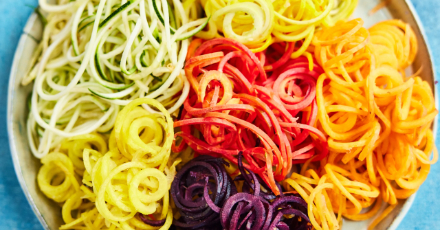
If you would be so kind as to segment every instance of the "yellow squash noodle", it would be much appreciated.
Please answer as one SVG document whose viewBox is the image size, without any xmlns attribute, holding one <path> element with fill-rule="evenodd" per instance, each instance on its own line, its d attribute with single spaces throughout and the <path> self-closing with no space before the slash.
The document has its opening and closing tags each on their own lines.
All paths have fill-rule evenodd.
<svg viewBox="0 0 440 230">
<path fill-rule="evenodd" d="M 176 173 L 176 165 L 182 161 L 176 156 L 172 156 L 173 160 L 169 161 L 172 141 L 174 136 L 173 122 L 168 112 L 160 103 L 153 99 L 140 98 L 134 100 L 122 109 L 116 120 L 115 126 L 111 134 L 100 134 L 94 133 L 74 137 L 64 140 L 57 150 L 42 158 L 42 165 L 37 178 L 39 187 L 46 196 L 62 205 L 62 216 L 65 224 L 59 229 L 167 229 L 172 225 L 173 213 L 170 206 L 169 191 L 173 179 Z M 165 221 L 163 226 L 157 227 L 146 224 L 140 219 L 140 215 L 147 215 L 151 218 Z M 140 106 L 150 106 L 149 111 Z M 158 112 L 148 112 L 154 107 Z"/>
<path fill-rule="evenodd" d="M 314 34 L 317 27 L 334 25 L 337 21 L 348 18 L 354 10 L 357 4 L 357 0 L 323 0 L 319 1 L 313 0 L 245 0 L 201 0 L 202 5 L 206 15 L 212 15 L 211 19 L 209 23 L 209 30 L 201 32 L 196 36 L 206 39 L 222 36 L 236 40 L 248 46 L 254 52 L 258 52 L 262 51 L 275 42 L 283 41 L 294 42 L 303 41 L 299 45 L 297 51 L 292 54 L 292 58 L 299 57 L 306 51 L 312 40 Z M 187 0 L 185 5 L 189 7 L 196 0 Z M 193 7 L 192 11 L 198 12 L 197 8 Z"/>
<path fill-rule="evenodd" d="M 342 216 L 352 220 L 366 220 L 379 215 L 369 228 L 374 228 L 397 204 L 399 199 L 405 199 L 414 194 L 427 177 L 431 164 L 437 163 L 438 155 L 430 127 L 437 114 L 434 98 L 430 85 L 416 74 L 406 77 L 404 73 L 406 67 L 410 66 L 416 57 L 417 49 L 417 40 L 410 26 L 398 20 L 380 22 L 368 30 L 364 28 L 361 18 L 346 22 L 340 21 L 333 27 L 325 28 L 317 33 L 313 40 L 315 58 L 326 72 L 317 79 L 316 93 L 318 108 L 318 119 L 317 126 L 327 135 L 329 147 L 329 155 L 318 163 L 304 163 L 300 174 L 293 174 L 291 178 L 284 181 L 284 186 L 290 190 L 295 189 L 309 203 L 309 215 L 315 229 L 339 229 Z M 383 201 L 390 205 L 383 213 L 377 214 Z M 367 213 L 361 213 L 362 208 L 372 207 Z"/>
<path fill-rule="evenodd" d="M 342 216 L 355 220 L 363 220 L 372 217 L 378 210 L 377 205 L 367 213 L 359 214 L 363 208 L 370 207 L 378 197 L 380 193 L 378 189 L 370 184 L 352 180 L 351 176 L 349 171 L 335 165 L 327 164 L 320 173 L 313 169 L 303 170 L 302 174 L 293 173 L 290 178 L 284 180 L 283 185 L 287 191 L 297 191 L 308 204 L 308 214 L 312 224 L 315 229 L 341 229 Z M 380 207 L 380 200 L 375 203 Z"/>
</svg>

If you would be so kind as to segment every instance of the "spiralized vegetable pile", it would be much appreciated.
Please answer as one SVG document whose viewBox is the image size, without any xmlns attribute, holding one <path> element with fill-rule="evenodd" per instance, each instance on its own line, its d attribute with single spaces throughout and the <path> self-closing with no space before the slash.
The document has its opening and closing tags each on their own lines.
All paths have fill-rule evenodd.
<svg viewBox="0 0 440 230">
<path fill-rule="evenodd" d="M 203 43 L 199 40 L 195 40 L 191 43 L 189 56 L 185 67 L 185 71 L 192 88 L 188 98 L 185 102 L 180 120 L 174 123 L 174 127 L 180 127 L 181 131 L 174 135 L 182 140 L 173 146 L 173 152 L 180 152 L 189 145 L 197 154 L 206 154 L 218 157 L 224 157 L 236 165 L 238 152 L 243 151 L 246 160 L 245 167 L 257 174 L 267 183 L 276 195 L 281 194 L 274 182 L 283 180 L 292 168 L 292 163 L 303 162 L 315 155 L 319 155 L 315 160 L 323 159 L 328 153 L 326 140 L 323 134 L 312 126 L 316 121 L 317 107 L 315 100 L 315 83 L 316 79 L 322 71 L 320 67 L 312 64 L 312 70 L 309 70 L 309 64 L 306 58 L 288 59 L 294 47 L 292 43 L 278 44 L 278 49 L 267 55 L 281 58 L 273 63 L 267 58 L 265 53 L 258 53 L 259 59 L 245 46 L 233 40 L 224 38 L 218 38 Z M 268 72 L 273 74 L 267 79 Z M 196 45 L 200 46 L 195 50 Z M 199 134 L 200 138 L 195 137 Z"/>
<path fill-rule="evenodd" d="M 324 0 L 320 1 L 298 0 L 277 0 L 273 1 L 265 0 L 258 0 L 246 1 L 236 0 L 232 1 L 220 0 L 202 0 L 201 2 L 206 15 L 212 16 L 209 26 L 209 30 L 203 33 L 196 34 L 199 37 L 205 39 L 211 39 L 222 36 L 233 39 L 249 47 L 255 52 L 259 52 L 265 50 L 273 43 L 283 41 L 294 42 L 298 42 L 298 50 L 291 54 L 292 58 L 300 57 L 307 49 L 312 39 L 317 27 L 324 26 L 333 26 L 337 21 L 347 19 L 353 12 L 357 4 L 358 0 Z M 198 8 L 194 4 L 192 8 Z"/>
<path fill-rule="evenodd" d="M 171 192 L 178 213 L 173 225 L 186 229 L 219 229 L 232 230 L 245 228 L 266 230 L 271 229 L 311 229 L 311 224 L 305 212 L 307 205 L 303 199 L 292 194 L 281 193 L 280 196 L 275 196 L 258 176 L 243 167 L 243 155 L 241 152 L 238 157 L 238 166 L 241 174 L 232 179 L 226 172 L 225 165 L 229 165 L 224 159 L 207 156 L 199 156 L 188 163 L 180 170 L 172 184 Z M 280 185 L 276 185 L 281 189 Z"/>
<path fill-rule="evenodd" d="M 41 158 L 67 138 L 98 131 L 102 133 L 109 132 L 113 127 L 120 105 L 126 105 L 134 99 L 142 97 L 157 99 L 172 113 L 178 110 L 189 93 L 189 85 L 182 71 L 189 42 L 187 38 L 201 30 L 207 23 L 207 18 L 194 18 L 187 14 L 181 2 L 176 0 L 169 3 L 165 1 L 123 0 L 80 0 L 76 1 L 62 0 L 56 5 L 49 4 L 44 0 L 39 0 L 42 11 L 49 13 L 42 37 L 31 63 L 32 67 L 28 75 L 21 81 L 24 86 L 36 80 L 30 97 L 31 115 L 28 120 L 28 135 L 32 152 L 37 158 Z"/>
<path fill-rule="evenodd" d="M 166 109 L 158 102 L 152 99 L 141 98 L 133 100 L 118 114 L 114 129 L 108 138 L 95 133 L 78 136 L 64 140 L 59 150 L 48 154 L 41 160 L 43 165 L 40 170 L 37 178 L 40 189 L 48 197 L 62 205 L 62 216 L 65 223 L 59 229 L 167 229 L 171 226 L 173 219 L 173 213 L 169 204 L 169 190 L 176 172 L 176 165 L 180 162 L 179 158 L 169 162 L 170 150 L 173 138 L 173 128 L 172 119 Z M 151 113 L 140 107 L 143 103 L 159 110 L 162 114 Z M 153 220 L 160 221 L 159 224 Z"/>
<path fill-rule="evenodd" d="M 289 189 L 296 189 L 308 203 L 310 221 L 316 229 L 339 229 L 342 216 L 354 220 L 363 220 L 371 218 L 379 211 L 382 201 L 391 204 L 370 226 L 370 230 L 397 205 L 399 199 L 405 199 L 414 194 L 427 177 L 431 164 L 437 163 L 438 155 L 430 127 L 437 113 L 431 87 L 417 75 L 405 76 L 404 71 L 414 60 L 417 50 L 417 41 L 414 33 L 409 25 L 397 20 L 380 22 L 368 30 L 364 28 L 362 19 L 357 19 L 347 22 L 341 22 L 316 34 L 314 39 L 315 57 L 326 72 L 318 78 L 316 91 L 318 107 L 318 127 L 327 134 L 330 152 L 327 157 L 316 163 L 307 162 L 302 167 L 300 174 L 294 173 L 291 178 L 284 181 L 284 186 Z M 372 207 L 367 213 L 361 213 L 362 208 Z M 430 159 L 432 151 L 434 156 Z"/>
<path fill-rule="evenodd" d="M 48 14 L 41 41 L 33 57 L 29 73 L 22 81 L 22 85 L 34 84 L 28 103 L 30 111 L 27 127 L 30 149 L 42 164 L 37 176 L 38 187 L 49 198 L 60 204 L 64 223 L 59 229 L 167 229 L 175 227 L 186 229 L 311 229 L 342 229 L 342 217 L 352 220 L 366 220 L 375 217 L 369 228 L 373 228 L 395 208 L 400 199 L 406 199 L 417 191 L 438 159 L 431 126 L 438 113 L 430 84 L 419 77 L 420 70 L 407 77 L 406 70 L 415 60 L 418 47 L 416 36 L 410 26 L 397 19 L 381 22 L 368 29 L 364 28 L 362 19 L 346 20 L 357 6 L 357 0 L 200 0 L 59 0 L 55 5 L 39 0 L 40 8 Z M 380 213 L 384 203 L 389 205 Z"/>
</svg>

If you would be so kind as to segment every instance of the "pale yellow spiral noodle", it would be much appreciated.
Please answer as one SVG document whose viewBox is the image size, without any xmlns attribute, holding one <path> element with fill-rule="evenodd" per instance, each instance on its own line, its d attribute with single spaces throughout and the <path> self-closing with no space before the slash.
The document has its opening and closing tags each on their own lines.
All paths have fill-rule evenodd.
<svg viewBox="0 0 440 230">
<path fill-rule="evenodd" d="M 292 54 L 292 58 L 300 57 L 306 51 L 310 44 L 316 29 L 323 26 L 333 26 L 337 21 L 347 19 L 353 12 L 357 4 L 357 0 L 323 0 L 319 1 L 311 0 L 253 0 L 249 1 L 239 0 L 201 0 L 202 5 L 206 15 L 211 15 L 212 17 L 209 23 L 209 30 L 198 34 L 196 36 L 206 39 L 222 36 L 236 40 L 248 46 L 254 52 L 259 52 L 264 50 L 270 45 L 275 42 L 285 41 L 290 42 L 298 42 L 297 47 L 297 51 Z M 199 12 L 196 7 L 188 7 L 196 0 L 186 0 L 189 11 Z"/>
<path fill-rule="evenodd" d="M 169 161 L 171 146 L 174 134 L 172 120 L 166 109 L 158 101 L 143 98 L 135 100 L 129 104 L 118 114 L 114 130 L 110 134 L 88 134 L 67 139 L 62 143 L 57 152 L 53 152 L 41 159 L 43 164 L 38 175 L 38 184 L 45 195 L 57 202 L 62 203 L 62 214 L 65 224 L 60 229 L 168 229 L 172 223 L 173 213 L 169 204 L 169 189 L 176 172 L 176 166 L 181 160 L 173 155 L 173 162 Z M 140 220 L 139 215 L 147 215 L 151 218 L 165 220 L 165 224 L 160 227 L 149 226 Z M 141 107 L 143 104 L 156 109 L 158 113 L 151 113 Z"/>
</svg>

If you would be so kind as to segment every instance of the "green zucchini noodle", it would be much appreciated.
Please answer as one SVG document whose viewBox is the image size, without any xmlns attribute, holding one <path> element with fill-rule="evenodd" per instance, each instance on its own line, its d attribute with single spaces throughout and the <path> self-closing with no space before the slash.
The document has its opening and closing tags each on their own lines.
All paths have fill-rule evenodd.
<svg viewBox="0 0 440 230">
<path fill-rule="evenodd" d="M 55 5 L 46 0 L 39 0 L 41 10 L 48 15 L 42 38 L 32 60 L 32 68 L 22 81 L 23 86 L 34 82 L 32 94 L 29 99 L 30 113 L 28 120 L 27 131 L 32 153 L 39 158 L 45 156 L 49 151 L 58 148 L 63 139 L 93 132 L 109 133 L 113 127 L 119 110 L 136 98 L 149 98 L 156 99 L 172 114 L 177 114 L 189 92 L 190 88 L 183 69 L 189 43 L 188 39 L 200 31 L 207 25 L 209 18 L 200 18 L 179 0 L 58 0 Z"/>
</svg>

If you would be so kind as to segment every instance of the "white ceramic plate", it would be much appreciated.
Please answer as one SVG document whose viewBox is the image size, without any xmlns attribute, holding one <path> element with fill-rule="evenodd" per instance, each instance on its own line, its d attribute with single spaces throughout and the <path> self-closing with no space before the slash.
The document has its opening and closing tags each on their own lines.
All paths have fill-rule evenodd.
<svg viewBox="0 0 440 230">
<path fill-rule="evenodd" d="M 42 25 L 35 13 L 29 19 L 20 40 L 15 56 L 10 77 L 8 97 L 8 115 L 7 119 L 10 147 L 16 173 L 21 186 L 35 214 L 44 228 L 53 230 L 58 229 L 63 222 L 59 205 L 45 197 L 40 191 L 37 186 L 36 177 L 40 164 L 39 160 L 33 157 L 29 149 L 26 131 L 26 119 L 28 113 L 26 103 L 26 98 L 32 89 L 31 86 L 24 87 L 19 84 L 26 73 L 30 65 L 29 61 L 37 44 L 28 34 L 32 35 L 33 37 L 40 38 L 42 33 Z M 352 18 L 362 18 L 365 22 L 364 26 L 369 27 L 380 21 L 394 18 L 403 20 L 411 25 L 417 36 L 419 43 L 419 51 L 416 59 L 412 67 L 414 69 L 419 69 L 423 65 L 423 70 L 420 76 L 430 84 L 433 89 L 435 89 L 434 85 L 435 73 L 431 56 L 420 21 L 410 1 L 408 0 L 393 0 L 387 7 L 382 9 L 375 14 L 370 16 L 368 12 L 381 1 L 379 0 L 359 0 L 359 4 Z M 408 211 L 414 201 L 415 195 L 406 200 L 400 200 L 398 206 L 375 228 L 395 230 Z M 343 230 L 361 230 L 366 229 L 372 220 L 358 222 L 348 221 L 344 220 Z M 437 119 L 434 125 L 434 130 L 437 130 Z M 435 93 L 437 103 L 439 102 L 437 93 Z"/>
</svg>

